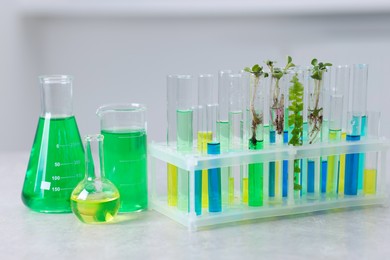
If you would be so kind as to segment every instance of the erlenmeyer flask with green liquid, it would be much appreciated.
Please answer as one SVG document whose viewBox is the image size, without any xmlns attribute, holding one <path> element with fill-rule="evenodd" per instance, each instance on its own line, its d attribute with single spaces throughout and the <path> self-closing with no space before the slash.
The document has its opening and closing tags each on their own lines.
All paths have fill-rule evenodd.
<svg viewBox="0 0 390 260">
<path fill-rule="evenodd" d="M 71 212 L 70 199 L 71 192 L 84 177 L 85 169 L 85 165 L 84 150 L 75 118 L 73 114 L 72 93 L 72 77 L 64 75 L 55 75 L 51 76 L 43 76 L 39 77 L 41 89 L 41 99 L 42 111 L 39 120 L 32 148 L 22 191 L 22 199 L 24 204 L 31 209 L 38 212 L 53 213 Z"/>
</svg>

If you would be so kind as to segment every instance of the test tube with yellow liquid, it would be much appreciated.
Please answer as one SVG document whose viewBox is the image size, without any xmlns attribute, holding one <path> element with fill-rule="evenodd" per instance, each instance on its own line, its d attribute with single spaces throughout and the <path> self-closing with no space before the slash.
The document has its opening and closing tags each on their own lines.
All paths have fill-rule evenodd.
<svg viewBox="0 0 390 260">
<path fill-rule="evenodd" d="M 376 194 L 377 188 L 377 177 L 378 157 L 378 153 L 374 152 L 368 152 L 365 156 L 365 165 L 363 179 L 363 195 L 372 195 Z M 375 139 L 379 138 L 380 122 L 380 112 L 367 112 L 367 137 L 370 139 Z"/>
<path fill-rule="evenodd" d="M 168 75 L 167 78 L 167 146 L 173 149 L 176 149 L 177 129 L 176 113 L 177 91 L 177 86 L 179 79 L 180 75 Z M 168 206 L 177 206 L 178 200 L 178 185 L 177 181 L 178 177 L 178 169 L 174 164 L 167 163 L 167 200 Z"/>
</svg>

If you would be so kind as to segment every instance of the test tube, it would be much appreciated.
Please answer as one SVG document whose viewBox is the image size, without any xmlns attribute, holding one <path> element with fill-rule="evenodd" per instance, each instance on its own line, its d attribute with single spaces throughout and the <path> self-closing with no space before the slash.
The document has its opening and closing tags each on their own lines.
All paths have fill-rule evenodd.
<svg viewBox="0 0 390 260">
<path fill-rule="evenodd" d="M 228 143 L 228 148 L 230 152 L 235 152 L 243 150 L 243 85 L 246 79 L 242 74 L 229 74 L 229 85 L 228 94 L 229 98 L 228 109 L 229 134 Z M 232 204 L 234 199 L 234 186 L 235 176 L 240 176 L 242 166 L 231 166 L 228 173 L 229 179 L 229 189 L 228 187 L 229 204 Z"/>
<path fill-rule="evenodd" d="M 358 178 L 359 158 L 359 154 L 346 154 L 345 170 L 344 191 L 344 195 L 357 195 L 358 189 Z M 350 123 L 348 126 L 346 140 L 349 141 L 360 141 L 360 133 L 362 121 L 362 114 L 357 112 L 348 112 L 347 117 Z"/>
<path fill-rule="evenodd" d="M 352 111 L 356 113 L 361 113 L 361 119 L 355 119 L 357 120 L 361 120 L 360 138 L 364 139 L 366 135 L 366 123 L 367 117 L 366 113 L 367 109 L 367 94 L 368 72 L 368 64 L 354 64 L 353 68 L 352 95 Z M 358 190 L 362 190 L 363 182 L 363 177 L 365 156 L 362 152 L 359 156 L 358 181 Z"/>
<path fill-rule="evenodd" d="M 177 129 L 177 151 L 183 153 L 188 153 L 192 152 L 193 146 L 193 111 L 194 103 L 193 99 L 195 96 L 192 76 L 188 75 L 178 75 L 177 94 L 177 107 L 176 111 Z M 178 168 L 178 208 L 183 211 L 189 211 L 189 172 L 185 170 Z"/>
<path fill-rule="evenodd" d="M 351 109 L 348 107 L 352 104 L 349 102 L 350 96 L 349 92 L 350 80 L 350 65 L 340 65 L 336 67 L 335 83 L 339 94 L 343 96 L 342 103 L 342 110 L 337 110 L 333 109 L 331 115 L 333 115 L 333 111 L 337 111 L 341 118 L 342 122 L 341 133 L 340 140 L 345 140 L 347 131 L 347 113 Z M 340 195 L 344 194 L 345 167 L 345 163 L 346 155 L 342 153 L 339 157 L 339 164 L 338 181 L 336 189 L 338 194 Z M 338 140 L 338 136 L 337 131 L 329 138 L 332 142 Z M 332 130 L 337 130 L 337 122 L 335 125 Z"/>
<path fill-rule="evenodd" d="M 221 151 L 228 151 L 229 147 L 229 124 L 228 120 L 229 102 L 229 96 L 230 80 L 229 75 L 233 72 L 230 70 L 224 70 L 219 72 L 218 83 L 218 111 L 217 134 L 218 138 L 220 141 Z"/>
<path fill-rule="evenodd" d="M 198 151 L 202 154 L 207 154 L 207 145 L 212 139 L 212 135 L 216 133 L 211 131 L 210 126 L 209 119 L 207 113 L 207 107 L 212 101 L 212 95 L 214 83 L 214 79 L 213 75 L 209 74 L 203 74 L 198 76 L 198 118 L 197 147 Z M 195 210 L 198 215 L 201 215 L 202 208 L 208 207 L 208 170 L 196 170 L 195 173 Z"/>
<path fill-rule="evenodd" d="M 366 154 L 365 161 L 365 166 L 363 180 L 363 195 L 372 195 L 376 194 L 377 188 L 377 178 L 378 156 L 378 152 L 370 152 Z M 380 112 L 367 112 L 367 138 L 372 139 L 378 139 L 380 130 L 380 116 L 381 116 Z"/>
<path fill-rule="evenodd" d="M 322 141 L 322 132 L 328 133 L 326 127 L 323 128 L 324 119 L 327 119 L 327 108 L 324 106 L 328 105 L 327 99 L 325 98 L 327 90 L 326 83 L 328 82 L 326 79 L 330 72 L 324 71 L 321 80 L 317 79 L 309 78 L 308 91 L 308 140 L 309 144 L 317 143 Z M 308 193 L 314 193 L 314 197 L 318 197 L 320 193 L 325 191 L 326 186 L 327 163 L 326 159 L 318 158 L 308 158 Z"/>
<path fill-rule="evenodd" d="M 228 201 L 228 196 L 229 182 L 225 183 L 223 187 L 225 195 L 225 199 L 222 198 L 221 184 L 221 168 L 210 168 L 208 171 L 208 180 L 209 184 L 208 188 L 209 202 L 209 212 L 218 212 L 222 211 L 222 204 L 225 200 L 225 205 Z M 212 155 L 215 154 L 220 154 L 220 143 L 215 133 L 217 125 L 217 110 L 218 106 L 213 100 L 209 100 L 211 101 L 207 106 L 207 115 L 209 128 L 213 134 L 212 140 L 208 142 L 207 147 L 207 153 Z M 224 176 L 224 179 L 229 181 L 228 176 Z"/>
<path fill-rule="evenodd" d="M 230 80 L 229 75 L 232 74 L 232 70 L 221 70 L 218 75 L 218 100 L 217 123 L 217 127 L 216 129 L 217 133 L 216 137 L 220 144 L 220 150 L 222 153 L 228 151 L 229 147 L 229 123 L 228 119 L 229 109 L 229 96 Z M 231 172 L 231 167 L 221 167 L 221 174 L 222 196 L 223 204 L 226 200 L 230 204 L 232 204 L 234 199 L 234 178 Z"/>
<path fill-rule="evenodd" d="M 303 142 L 303 123 L 304 119 L 303 115 L 304 111 L 304 100 L 305 80 L 304 82 L 305 71 L 300 68 L 296 68 L 290 71 L 286 74 L 288 85 L 288 103 L 289 113 L 287 118 L 289 127 L 288 140 L 289 144 L 296 146 L 301 146 Z M 288 175 L 287 177 L 288 181 L 286 189 L 287 189 L 287 195 L 290 201 L 294 197 L 301 196 L 303 191 L 294 188 L 294 186 L 304 186 L 303 179 L 306 184 L 306 177 L 302 173 L 302 166 L 304 166 L 301 159 L 296 159 L 287 163 L 289 169 L 284 169 L 284 174 Z"/>
<path fill-rule="evenodd" d="M 329 142 L 340 142 L 341 138 L 343 118 L 344 98 L 345 89 L 349 84 L 349 66 L 337 66 L 335 70 L 335 81 L 330 90 L 329 130 Z M 326 191 L 327 195 L 336 195 L 337 193 L 338 176 L 339 162 L 339 155 L 328 156 L 328 164 L 326 186 Z"/>
<path fill-rule="evenodd" d="M 251 75 L 249 90 L 249 104 L 247 104 L 247 111 L 250 115 L 248 117 L 249 121 L 247 125 L 249 134 L 249 150 L 263 150 L 263 138 L 264 133 L 263 127 L 264 105 L 264 80 L 263 76 L 258 77 Z M 263 163 L 253 163 L 248 165 L 248 206 L 263 206 Z"/>
<path fill-rule="evenodd" d="M 176 148 L 177 134 L 176 110 L 177 108 L 177 86 L 179 79 L 179 75 L 168 75 L 167 78 L 167 146 L 172 148 Z M 168 206 L 177 206 L 178 195 L 177 184 L 177 174 L 178 168 L 174 165 L 167 162 L 167 188 L 168 202 Z"/>
</svg>

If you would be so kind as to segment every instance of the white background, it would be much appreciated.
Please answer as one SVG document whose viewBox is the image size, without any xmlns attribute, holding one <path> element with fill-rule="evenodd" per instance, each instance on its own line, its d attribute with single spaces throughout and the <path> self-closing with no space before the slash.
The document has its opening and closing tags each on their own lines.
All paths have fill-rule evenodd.
<svg viewBox="0 0 390 260">
<path fill-rule="evenodd" d="M 82 135 L 99 132 L 99 121 L 95 114 L 96 108 L 103 104 L 118 102 L 133 102 L 144 103 L 148 108 L 148 127 L 149 141 L 165 141 L 166 115 L 166 74 L 186 73 L 196 75 L 200 73 L 215 73 L 219 70 L 230 68 L 238 71 L 244 67 L 270 59 L 283 61 L 286 55 L 292 55 L 295 63 L 305 65 L 314 57 L 337 64 L 369 63 L 369 77 L 368 109 L 382 111 L 382 135 L 389 136 L 390 120 L 386 113 L 389 105 L 390 37 L 390 4 L 385 1 L 324 1 L 320 4 L 305 0 L 289 1 L 198 1 L 140 1 L 133 3 L 122 1 L 36 1 L 3 1 L 0 10 L 0 104 L 2 123 L 0 129 L 0 151 L 18 150 L 27 151 L 31 148 L 40 111 L 40 97 L 37 76 L 43 74 L 74 74 L 74 111 Z"/>
</svg>

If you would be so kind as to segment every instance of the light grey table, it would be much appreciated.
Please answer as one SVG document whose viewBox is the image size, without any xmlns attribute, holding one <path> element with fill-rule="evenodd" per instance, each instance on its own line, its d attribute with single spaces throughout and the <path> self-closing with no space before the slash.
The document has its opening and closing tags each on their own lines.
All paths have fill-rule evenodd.
<svg viewBox="0 0 390 260">
<path fill-rule="evenodd" d="M 119 223 L 103 225 L 87 225 L 80 222 L 71 214 L 41 214 L 30 211 L 23 204 L 20 198 L 29 153 L 0 153 L 1 190 L 0 239 L 0 259 L 7 259 L 166 259 L 197 259 L 201 258 L 220 259 L 298 259 L 312 258 L 325 259 L 390 259 L 390 209 L 385 207 L 373 207 L 317 213 L 253 221 L 214 228 L 191 233 L 181 225 L 154 211 L 149 211 L 138 214 L 119 214 Z"/>
</svg>

